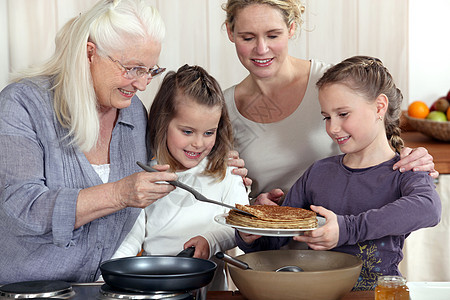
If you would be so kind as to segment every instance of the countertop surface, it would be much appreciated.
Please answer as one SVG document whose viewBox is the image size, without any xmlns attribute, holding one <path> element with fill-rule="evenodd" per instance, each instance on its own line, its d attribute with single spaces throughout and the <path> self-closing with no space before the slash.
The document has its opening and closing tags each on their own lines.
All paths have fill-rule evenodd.
<svg viewBox="0 0 450 300">
<path fill-rule="evenodd" d="M 411 299 L 416 300 L 427 300 L 431 299 L 436 300 L 446 300 L 450 299 L 450 282 L 407 282 L 410 292 Z M 98 299 L 99 290 L 103 283 L 97 282 L 95 283 L 76 283 L 72 284 L 75 293 L 75 297 L 70 299 Z M 208 291 L 206 300 L 246 300 L 242 294 L 238 291 Z M 360 291 L 358 292 L 349 292 L 339 300 L 374 300 L 374 291 Z"/>
<path fill-rule="evenodd" d="M 207 300 L 244 300 L 247 299 L 243 297 L 239 292 L 223 291 L 209 291 L 207 295 Z M 373 300 L 374 298 L 374 292 L 372 291 L 365 291 L 361 292 L 350 292 L 340 300 L 360 300 L 369 299 Z"/>
<path fill-rule="evenodd" d="M 416 131 L 406 131 L 401 134 L 401 136 L 405 143 L 405 145 L 411 148 L 423 147 L 427 149 L 429 153 L 433 156 L 435 165 L 435 169 L 441 174 L 450 174 L 450 143 L 436 140 Z"/>
</svg>

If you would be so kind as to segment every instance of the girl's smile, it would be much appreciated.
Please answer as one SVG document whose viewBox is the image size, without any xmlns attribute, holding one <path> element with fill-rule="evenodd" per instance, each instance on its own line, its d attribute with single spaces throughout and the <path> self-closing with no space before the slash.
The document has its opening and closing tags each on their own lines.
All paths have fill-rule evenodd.
<svg viewBox="0 0 450 300">
<path fill-rule="evenodd" d="M 336 138 L 337 143 L 341 145 L 341 144 L 345 144 L 350 138 L 352 136 L 346 136 L 344 137 L 340 137 Z"/>
<path fill-rule="evenodd" d="M 176 114 L 169 124 L 167 134 L 167 146 L 171 154 L 185 169 L 189 169 L 198 165 L 205 157 L 209 155 L 215 144 L 217 134 L 217 130 L 221 115 L 221 106 L 216 106 L 210 107 L 206 105 L 202 105 L 197 103 L 192 99 L 187 96 L 178 94 L 175 101 L 176 105 Z"/>
<path fill-rule="evenodd" d="M 202 152 L 196 152 L 186 151 L 185 149 L 185 153 L 187 157 L 187 158 L 192 159 L 199 159 L 197 158 L 201 157 Z"/>
<path fill-rule="evenodd" d="M 364 161 L 363 165 L 373 165 L 378 163 L 377 156 L 381 149 L 385 149 L 388 144 L 385 131 L 384 124 L 379 118 L 380 111 L 378 110 L 379 100 L 370 101 L 352 90 L 344 84 L 337 83 L 333 83 L 322 87 L 319 91 L 319 100 L 322 112 L 326 125 L 326 130 L 329 136 L 338 144 L 341 151 L 347 154 L 345 158 L 346 162 L 350 160 Z M 359 163 L 359 167 L 364 166 Z"/>
</svg>

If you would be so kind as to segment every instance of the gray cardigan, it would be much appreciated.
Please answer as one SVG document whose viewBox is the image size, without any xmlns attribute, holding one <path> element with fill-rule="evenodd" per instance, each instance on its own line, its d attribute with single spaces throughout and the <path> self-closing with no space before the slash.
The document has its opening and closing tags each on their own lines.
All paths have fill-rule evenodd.
<svg viewBox="0 0 450 300">
<path fill-rule="evenodd" d="M 98 268 L 101 262 L 110 258 L 133 225 L 141 209 L 128 208 L 98 219 L 74 230 L 77 197 L 80 190 L 103 183 L 82 152 L 62 138 L 67 134 L 67 129 L 63 128 L 56 119 L 52 106 L 53 94 L 50 88 L 50 79 L 42 77 L 11 84 L 0 93 L 0 254 L 0 284 L 19 281 L 45 279 L 84 282 L 94 281 L 100 275 Z M 146 109 L 138 98 L 134 97 L 130 106 L 120 111 L 117 123 L 113 131 L 110 147 L 110 174 L 109 181 L 113 182 L 140 170 L 136 165 L 137 160 L 146 161 L 145 133 L 147 116 Z"/>
</svg>

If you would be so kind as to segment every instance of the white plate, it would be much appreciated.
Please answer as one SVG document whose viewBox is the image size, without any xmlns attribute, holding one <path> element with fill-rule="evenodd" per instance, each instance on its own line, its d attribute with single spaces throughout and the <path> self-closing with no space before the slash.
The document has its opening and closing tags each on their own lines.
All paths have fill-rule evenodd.
<svg viewBox="0 0 450 300">
<path fill-rule="evenodd" d="M 306 231 L 310 231 L 318 228 L 301 229 L 281 229 L 265 228 L 261 228 L 247 227 L 229 224 L 226 221 L 227 213 L 218 215 L 213 218 L 217 223 L 237 229 L 242 232 L 252 234 L 264 236 L 290 237 L 295 236 L 302 235 Z M 317 217 L 318 223 L 318 227 L 324 226 L 326 220 L 322 217 Z"/>
<path fill-rule="evenodd" d="M 410 298 L 413 300 L 446 300 L 450 299 L 450 282 L 408 282 L 407 285 L 409 289 L 410 293 Z"/>
</svg>

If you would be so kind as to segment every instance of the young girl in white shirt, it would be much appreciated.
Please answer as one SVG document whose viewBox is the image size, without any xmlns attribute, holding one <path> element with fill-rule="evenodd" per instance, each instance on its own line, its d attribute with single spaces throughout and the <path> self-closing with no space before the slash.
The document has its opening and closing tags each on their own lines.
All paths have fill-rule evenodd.
<svg viewBox="0 0 450 300">
<path fill-rule="evenodd" d="M 153 163 L 170 165 L 170 170 L 176 172 L 178 180 L 192 187 L 208 198 L 231 205 L 248 203 L 247 193 L 241 177 L 231 173 L 232 168 L 227 166 L 228 153 L 232 148 L 233 136 L 230 122 L 222 91 L 216 80 L 200 67 L 184 65 L 176 72 L 169 72 L 164 79 L 150 109 L 147 136 L 148 148 L 154 156 Z M 219 251 L 225 251 L 235 247 L 234 229 L 215 223 L 214 216 L 227 212 L 225 207 L 198 201 L 187 191 L 177 188 L 167 196 L 148 206 L 115 254 L 113 258 L 135 255 L 143 248 L 146 255 L 175 255 L 184 249 L 193 246 L 195 247 L 194 258 L 213 259 L 214 254 Z M 222 261 L 215 261 L 219 266 L 209 290 L 223 290 L 227 288 Z"/>
</svg>

